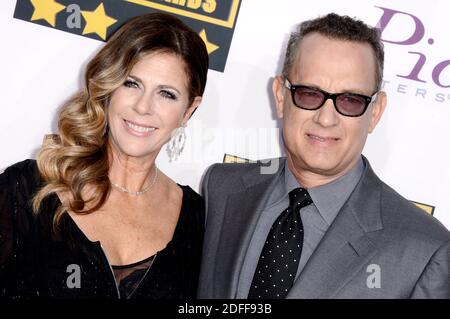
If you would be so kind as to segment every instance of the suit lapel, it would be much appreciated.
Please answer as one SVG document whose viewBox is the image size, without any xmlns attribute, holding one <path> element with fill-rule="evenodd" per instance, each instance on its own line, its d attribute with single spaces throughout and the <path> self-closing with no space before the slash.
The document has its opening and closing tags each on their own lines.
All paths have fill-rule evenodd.
<svg viewBox="0 0 450 319">
<path fill-rule="evenodd" d="M 218 280 L 215 280 L 215 295 L 227 296 L 227 298 L 236 298 L 238 281 L 247 250 L 259 217 L 274 184 L 281 173 L 285 163 L 283 161 L 275 174 L 267 175 L 251 172 L 243 177 L 243 190 L 228 196 L 226 208 L 225 209 L 226 213 L 223 222 L 219 243 L 219 252 L 222 257 L 220 261 L 216 263 L 215 275 L 222 277 Z"/>
<path fill-rule="evenodd" d="M 368 261 L 377 251 L 375 243 L 371 241 L 368 233 L 382 229 L 382 223 L 380 215 L 381 183 L 372 171 L 368 162 L 364 159 L 366 163 L 366 167 L 362 177 L 351 196 L 341 210 L 321 241 L 296 281 L 287 298 L 330 298 L 336 295 Z"/>
</svg>

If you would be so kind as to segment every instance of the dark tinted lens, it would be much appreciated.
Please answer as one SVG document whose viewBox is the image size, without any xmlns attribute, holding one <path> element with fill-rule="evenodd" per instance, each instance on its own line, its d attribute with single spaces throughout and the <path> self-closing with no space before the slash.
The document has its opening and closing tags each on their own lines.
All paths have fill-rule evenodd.
<svg viewBox="0 0 450 319">
<path fill-rule="evenodd" d="M 345 94 L 338 96 L 336 99 L 336 106 L 339 110 L 342 113 L 348 115 L 360 115 L 363 111 L 365 107 L 366 103 L 365 99 L 362 97 L 357 95 L 351 94 Z"/>
<path fill-rule="evenodd" d="M 298 87 L 295 91 L 294 95 L 295 99 L 295 103 L 299 106 L 303 108 L 310 109 L 314 109 L 318 107 L 323 103 L 324 97 L 323 93 L 319 91 L 312 88 L 302 87 Z"/>
</svg>

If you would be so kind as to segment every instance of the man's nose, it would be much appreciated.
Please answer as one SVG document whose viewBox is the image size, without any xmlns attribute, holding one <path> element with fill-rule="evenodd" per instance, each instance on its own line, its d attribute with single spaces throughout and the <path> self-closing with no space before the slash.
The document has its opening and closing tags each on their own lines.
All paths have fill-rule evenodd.
<svg viewBox="0 0 450 319">
<path fill-rule="evenodd" d="M 335 108 L 334 103 L 334 101 L 329 97 L 321 108 L 315 111 L 316 113 L 313 118 L 316 123 L 324 127 L 326 127 L 333 126 L 337 124 L 339 120 L 339 115 Z"/>
</svg>

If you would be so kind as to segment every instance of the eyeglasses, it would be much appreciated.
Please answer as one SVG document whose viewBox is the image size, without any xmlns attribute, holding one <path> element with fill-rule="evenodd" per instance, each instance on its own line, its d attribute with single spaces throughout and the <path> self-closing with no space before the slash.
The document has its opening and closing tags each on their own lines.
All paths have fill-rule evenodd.
<svg viewBox="0 0 450 319">
<path fill-rule="evenodd" d="M 339 114 L 350 117 L 358 117 L 363 115 L 371 102 L 376 100 L 377 91 L 371 96 L 367 96 L 354 93 L 337 93 L 333 94 L 320 89 L 303 85 L 292 85 L 286 77 L 284 83 L 285 87 L 291 91 L 292 99 L 294 105 L 302 109 L 309 110 L 316 110 L 322 107 L 328 99 L 332 99 L 335 109 Z"/>
</svg>

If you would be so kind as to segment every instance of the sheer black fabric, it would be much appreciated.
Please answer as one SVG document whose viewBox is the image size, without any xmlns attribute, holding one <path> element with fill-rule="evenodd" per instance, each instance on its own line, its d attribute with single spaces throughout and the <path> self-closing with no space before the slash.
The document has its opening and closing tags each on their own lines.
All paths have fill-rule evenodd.
<svg viewBox="0 0 450 319">
<path fill-rule="evenodd" d="M 34 217 L 31 207 L 31 200 L 42 183 L 34 160 L 27 160 L 9 167 L 0 177 L 0 298 L 26 298 L 35 297 L 58 298 L 139 298 L 162 299 L 195 298 L 199 271 L 204 228 L 204 203 L 202 198 L 188 186 L 180 186 L 183 191 L 183 199 L 179 219 L 172 239 L 164 249 L 158 252 L 144 272 L 136 273 L 138 285 L 130 290 L 117 285 L 113 269 L 109 264 L 99 242 L 91 242 L 77 226 L 68 214 L 63 215 L 60 230 L 56 235 L 52 230 L 52 219 L 60 201 L 56 195 L 50 196 L 44 200 L 40 213 Z"/>
<path fill-rule="evenodd" d="M 127 265 L 112 265 L 112 267 L 118 288 L 121 296 L 127 298 L 127 299 L 131 298 L 134 293 L 141 283 L 147 274 L 156 256 L 154 255 L 150 257 L 138 262 Z"/>
</svg>

